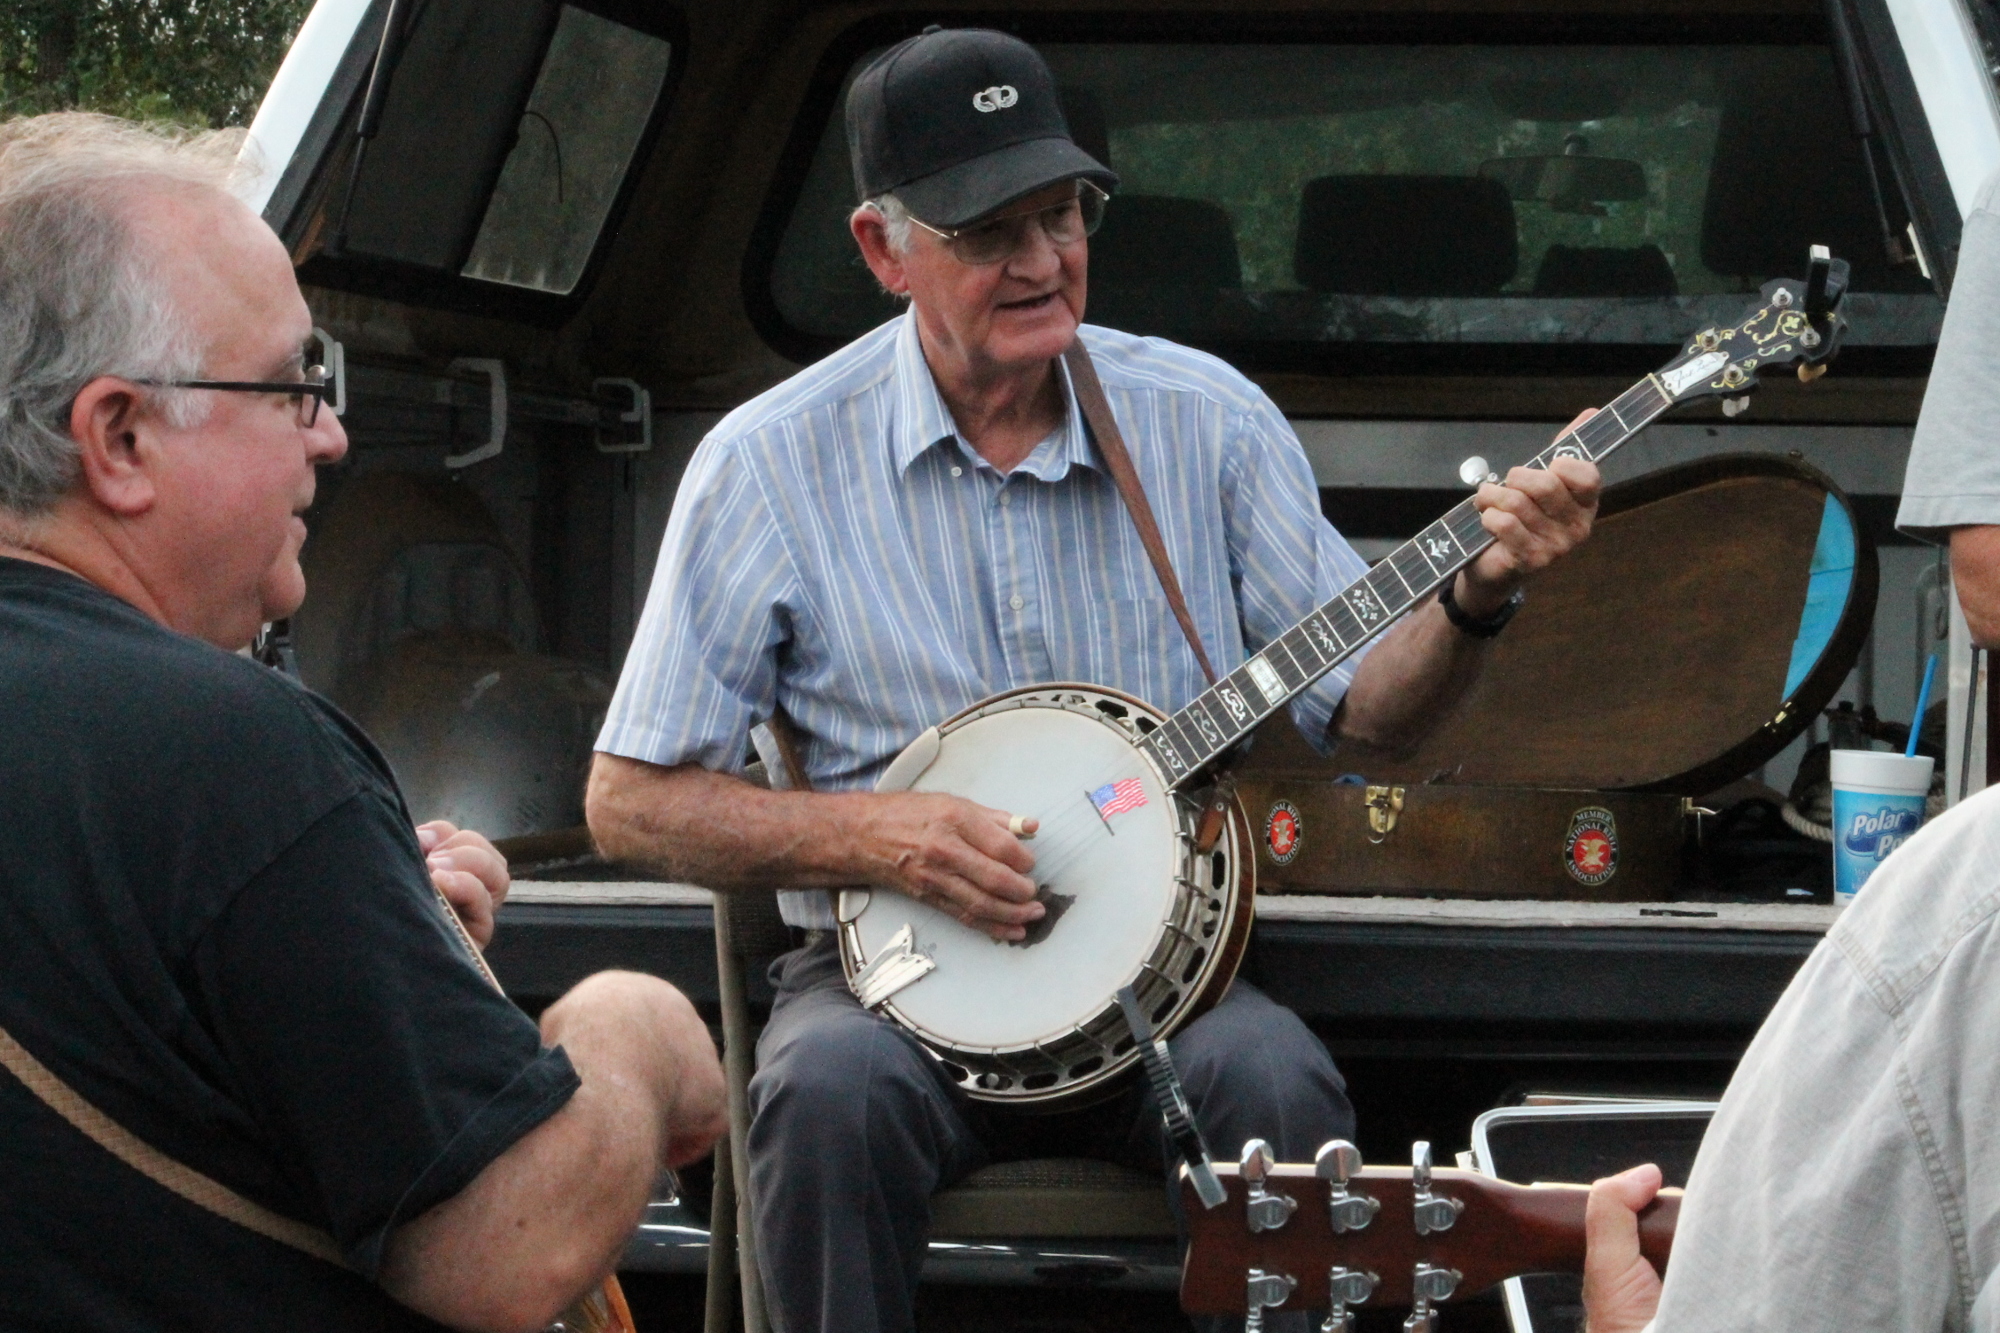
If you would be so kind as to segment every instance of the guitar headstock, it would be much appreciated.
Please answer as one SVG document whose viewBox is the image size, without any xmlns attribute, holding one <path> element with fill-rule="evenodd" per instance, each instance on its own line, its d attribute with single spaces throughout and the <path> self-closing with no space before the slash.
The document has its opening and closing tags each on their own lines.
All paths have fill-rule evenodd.
<svg viewBox="0 0 2000 1333">
<path fill-rule="evenodd" d="M 1758 301 L 1749 306 L 1732 326 L 1703 328 L 1688 341 L 1678 357 L 1654 375 L 1660 387 L 1675 404 L 1706 396 L 1723 396 L 1726 405 L 1755 389 L 1763 372 L 1779 366 L 1795 366 L 1802 381 L 1817 378 L 1838 349 L 1847 327 L 1840 308 L 1848 283 L 1848 262 L 1832 258 L 1826 247 L 1814 245 L 1807 279 L 1778 279 L 1764 284 Z"/>
<path fill-rule="evenodd" d="M 1354 1145 L 1338 1141 L 1323 1146 L 1314 1164 L 1274 1164 L 1261 1141 L 1252 1141 L 1237 1166 L 1216 1166 L 1227 1197 L 1216 1208 L 1203 1208 L 1184 1172 L 1181 1199 L 1190 1234 L 1181 1287 L 1181 1306 L 1191 1314 L 1254 1314 L 1253 1327 L 1261 1327 L 1264 1309 L 1333 1310 L 1337 1329 L 1348 1305 L 1414 1306 L 1426 1319 L 1438 1303 L 1478 1293 L 1509 1277 L 1544 1272 L 1580 1272 L 1584 1255 L 1583 1224 L 1588 1188 L 1581 1185 L 1516 1185 L 1472 1171 L 1432 1168 L 1428 1143 L 1417 1143 L 1409 1168 L 1364 1168 Z M 1680 1192 L 1668 1190 L 1641 1215 L 1641 1249 L 1656 1267 L 1665 1268 Z"/>
</svg>

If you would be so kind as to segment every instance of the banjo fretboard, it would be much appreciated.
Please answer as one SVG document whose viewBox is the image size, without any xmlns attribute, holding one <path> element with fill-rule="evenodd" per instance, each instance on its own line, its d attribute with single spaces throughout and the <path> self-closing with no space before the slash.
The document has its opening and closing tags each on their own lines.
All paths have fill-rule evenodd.
<svg viewBox="0 0 2000 1333">
<path fill-rule="evenodd" d="M 1153 731 L 1142 743 L 1179 790 L 1258 725 L 1429 595 L 1493 543 L 1469 497 L 1375 565 L 1370 571 L 1264 647 Z M 1675 403 L 1656 376 L 1649 375 L 1578 427 L 1559 436 L 1530 462 L 1530 467 L 1547 468 L 1557 457 L 1570 456 L 1596 462 L 1611 453 Z"/>
</svg>

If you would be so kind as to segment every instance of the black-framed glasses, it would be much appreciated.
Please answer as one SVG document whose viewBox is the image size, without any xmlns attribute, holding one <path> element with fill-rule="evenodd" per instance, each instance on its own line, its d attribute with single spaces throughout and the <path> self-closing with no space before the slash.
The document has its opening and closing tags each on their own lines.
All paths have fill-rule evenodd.
<svg viewBox="0 0 2000 1333">
<path fill-rule="evenodd" d="M 149 387 L 195 389 L 228 392 L 284 394 L 293 400 L 297 424 L 302 428 L 310 428 L 315 424 L 321 404 L 332 396 L 334 389 L 324 366 L 306 367 L 300 380 L 262 382 L 205 380 L 165 381 L 142 379 L 132 381 Z"/>
<path fill-rule="evenodd" d="M 1075 196 L 1060 203 L 1003 214 L 963 228 L 942 229 L 912 217 L 914 224 L 941 238 L 959 261 L 971 266 L 989 266 L 1011 258 L 1028 244 L 1030 221 L 1037 223 L 1055 245 L 1072 245 L 1095 233 L 1101 225 L 1109 195 L 1090 181 L 1077 180 Z"/>
</svg>

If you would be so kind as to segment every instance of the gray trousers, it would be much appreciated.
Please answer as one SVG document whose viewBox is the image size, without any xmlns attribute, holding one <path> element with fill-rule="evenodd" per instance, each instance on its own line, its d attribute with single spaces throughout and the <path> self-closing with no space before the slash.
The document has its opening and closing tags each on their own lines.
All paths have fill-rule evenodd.
<svg viewBox="0 0 2000 1333">
<path fill-rule="evenodd" d="M 1087 1156 L 1165 1172 L 1164 1135 L 1149 1096 L 1135 1079 L 1121 1098 L 1058 1117 L 1011 1114 L 967 1099 L 909 1033 L 860 1008 L 845 983 L 836 947 L 829 936 L 777 960 L 770 973 L 777 992 L 772 1017 L 758 1044 L 758 1069 L 750 1084 L 749 1187 L 767 1303 L 778 1333 L 907 1333 L 914 1328 L 914 1296 L 928 1237 L 930 1195 L 991 1161 L 1037 1156 Z M 1295 1015 L 1240 979 L 1219 1005 L 1183 1029 L 1169 1043 L 1199 1125 L 1217 1157 L 1233 1160 L 1246 1139 L 1264 1137 L 1284 1161 L 1308 1160 L 1326 1139 L 1353 1137 L 1354 1119 L 1341 1077 L 1324 1047 Z M 1267 1320 L 1274 1331 L 1303 1319 Z"/>
</svg>

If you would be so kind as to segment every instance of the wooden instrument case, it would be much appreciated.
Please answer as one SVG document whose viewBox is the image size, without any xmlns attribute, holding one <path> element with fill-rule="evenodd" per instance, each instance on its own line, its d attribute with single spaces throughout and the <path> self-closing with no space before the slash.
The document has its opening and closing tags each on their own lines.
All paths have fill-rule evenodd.
<svg viewBox="0 0 2000 1333">
<path fill-rule="evenodd" d="M 1876 601 L 1877 558 L 1845 494 L 1796 455 L 1725 455 L 1665 469 L 1606 489 L 1592 538 L 1565 562 L 1536 579 L 1466 698 L 1413 754 L 1392 759 L 1314 753 L 1283 714 L 1264 724 L 1240 772 L 1240 795 L 1255 836 L 1262 892 L 1545 900 L 1660 901 L 1676 898 L 1696 799 L 1754 770 L 1778 753 L 1826 706 L 1851 669 L 1867 634 Z"/>
</svg>

